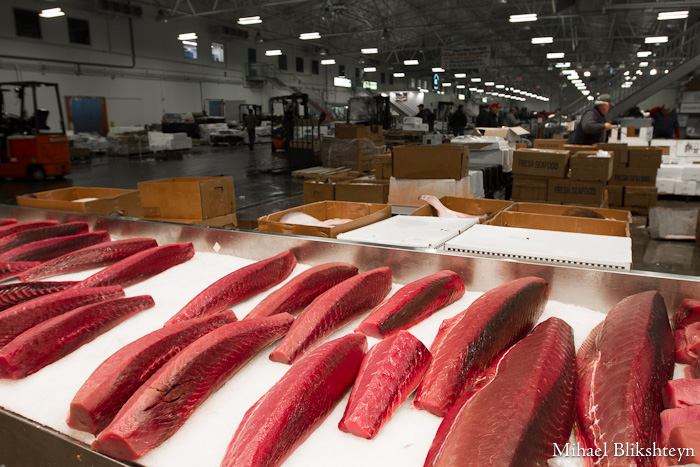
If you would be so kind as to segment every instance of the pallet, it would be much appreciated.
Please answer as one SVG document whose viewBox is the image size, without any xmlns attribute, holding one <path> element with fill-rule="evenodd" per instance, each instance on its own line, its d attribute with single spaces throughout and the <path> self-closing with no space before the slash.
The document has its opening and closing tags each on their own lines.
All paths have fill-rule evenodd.
<svg viewBox="0 0 700 467">
<path fill-rule="evenodd" d="M 352 171 L 352 169 L 347 167 L 330 168 L 326 167 L 318 166 L 305 169 L 297 170 L 291 172 L 292 176 L 297 177 L 308 179 L 312 179 L 321 178 L 332 175 L 335 175 Z"/>
</svg>

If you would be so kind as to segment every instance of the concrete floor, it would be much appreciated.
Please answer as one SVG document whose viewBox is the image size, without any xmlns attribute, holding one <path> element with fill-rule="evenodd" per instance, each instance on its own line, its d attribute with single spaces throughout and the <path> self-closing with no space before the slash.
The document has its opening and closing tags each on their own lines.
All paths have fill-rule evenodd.
<svg viewBox="0 0 700 467">
<path fill-rule="evenodd" d="M 48 180 L 43 182 L 7 180 L 0 181 L 0 203 L 15 204 L 16 195 L 71 186 L 86 186 L 137 189 L 137 182 L 170 177 L 189 176 L 210 176 L 227 175 L 233 177 L 235 187 L 238 219 L 252 221 L 264 215 L 302 204 L 303 179 L 291 177 L 286 156 L 282 153 L 272 154 L 269 144 L 259 144 L 252 151 L 245 147 L 195 147 L 180 160 L 157 160 L 151 155 L 124 157 L 96 157 L 84 162 L 77 161 L 73 162 L 73 173 L 62 180 Z M 692 241 L 666 241 L 652 240 L 646 229 L 646 216 L 635 216 L 631 229 L 633 248 L 633 268 L 637 270 L 696 276 L 700 276 L 700 244 Z M 659 199 L 659 206 L 668 207 L 700 208 L 700 197 L 686 200 Z"/>
</svg>

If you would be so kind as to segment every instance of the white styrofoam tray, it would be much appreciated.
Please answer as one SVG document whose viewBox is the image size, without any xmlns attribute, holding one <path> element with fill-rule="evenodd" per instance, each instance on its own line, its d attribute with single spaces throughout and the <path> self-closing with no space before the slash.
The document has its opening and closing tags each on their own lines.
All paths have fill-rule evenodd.
<svg viewBox="0 0 700 467">
<path fill-rule="evenodd" d="M 422 216 L 395 216 L 388 219 L 338 235 L 338 239 L 375 244 L 415 248 L 430 248 L 439 249 L 443 247 L 446 241 L 460 234 L 479 222 L 479 218 L 446 218 Z"/>
<path fill-rule="evenodd" d="M 475 225 L 470 229 L 445 243 L 445 250 L 479 256 L 507 258 L 518 260 L 602 269 L 631 270 L 632 258 L 631 238 L 611 236 L 506 227 L 486 225 Z"/>
</svg>

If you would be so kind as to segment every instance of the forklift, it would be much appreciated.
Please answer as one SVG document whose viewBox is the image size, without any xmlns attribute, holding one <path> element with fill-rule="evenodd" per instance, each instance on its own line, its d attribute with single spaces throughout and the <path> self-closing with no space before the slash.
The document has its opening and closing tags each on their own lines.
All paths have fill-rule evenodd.
<svg viewBox="0 0 700 467">
<path fill-rule="evenodd" d="M 346 115 L 346 123 L 350 124 L 367 125 L 381 125 L 385 129 L 390 129 L 392 125 L 392 119 L 390 101 L 390 97 L 376 96 L 370 96 L 366 97 L 353 97 L 348 100 L 348 107 Z"/>
<path fill-rule="evenodd" d="M 306 120 L 310 119 L 308 108 L 308 94 L 295 93 L 295 94 L 284 96 L 278 96 L 270 98 L 269 103 L 271 126 L 272 152 L 280 150 L 287 152 L 290 147 L 290 143 L 295 137 L 294 127 L 299 119 Z"/>
<path fill-rule="evenodd" d="M 0 178 L 26 178 L 36 180 L 43 180 L 50 176 L 59 178 L 71 173 L 70 155 L 68 141 L 66 134 L 58 87 L 57 83 L 33 82 L 0 82 Z M 47 92 L 55 95 L 60 127 L 51 129 L 48 125 L 49 110 L 38 107 L 38 94 L 47 94 Z M 32 110 L 31 115 L 27 111 L 27 106 Z"/>
</svg>

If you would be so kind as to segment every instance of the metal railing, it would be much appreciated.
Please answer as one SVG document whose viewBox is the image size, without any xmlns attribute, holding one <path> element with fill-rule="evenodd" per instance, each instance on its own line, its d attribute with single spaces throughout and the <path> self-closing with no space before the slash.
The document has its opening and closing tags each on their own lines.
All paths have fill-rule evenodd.
<svg viewBox="0 0 700 467">
<path fill-rule="evenodd" d="M 682 34 L 675 37 L 665 44 L 657 48 L 653 55 L 647 58 L 640 58 L 640 61 L 649 61 L 649 66 L 640 74 L 635 70 L 620 71 L 595 89 L 591 89 L 591 96 L 595 96 L 599 93 L 611 94 L 613 103 L 618 103 L 642 88 L 664 77 L 666 69 L 670 73 L 687 60 L 700 54 L 700 23 L 696 23 Z M 586 96 L 582 96 L 563 108 L 564 113 L 572 113 L 576 116 L 580 115 L 592 105 Z M 655 75 L 650 74 L 652 69 L 658 70 Z M 633 84 L 623 86 L 624 82 Z"/>
</svg>

